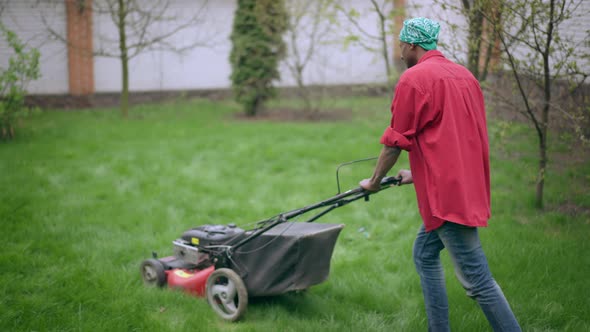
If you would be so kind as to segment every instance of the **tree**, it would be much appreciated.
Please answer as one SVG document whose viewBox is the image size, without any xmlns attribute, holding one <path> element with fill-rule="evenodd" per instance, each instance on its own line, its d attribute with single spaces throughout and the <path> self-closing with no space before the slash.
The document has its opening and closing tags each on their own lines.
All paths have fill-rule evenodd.
<svg viewBox="0 0 590 332">
<path fill-rule="evenodd" d="M 361 13 L 355 8 L 348 8 L 340 4 L 336 5 L 341 15 L 342 13 L 350 25 L 346 26 L 348 35 L 345 40 L 345 44 L 351 43 L 360 45 L 364 49 L 377 54 L 381 57 L 389 81 L 393 81 L 395 72 L 391 55 L 392 44 L 389 38 L 394 34 L 394 24 L 396 15 L 400 15 L 403 10 L 394 8 L 394 1 L 390 0 L 370 0 L 370 6 L 367 13 Z M 377 33 L 373 33 L 361 24 L 361 18 L 365 15 L 376 16 Z"/>
<path fill-rule="evenodd" d="M 231 80 L 236 101 L 244 107 L 245 113 L 249 116 L 254 116 L 260 111 L 267 100 L 276 95 L 276 90 L 271 83 L 281 77 L 277 66 L 285 54 L 285 44 L 283 40 L 283 35 L 287 25 L 287 16 L 283 0 L 238 0 L 238 6 L 234 16 L 233 28 L 231 36 L 232 48 L 230 55 L 230 60 L 232 69 Z"/>
<path fill-rule="evenodd" d="M 497 55 L 497 35 L 494 31 L 493 22 L 501 23 L 502 7 L 496 7 L 492 0 L 461 0 L 460 2 L 451 0 L 434 0 L 434 3 L 439 6 L 444 11 L 448 10 L 457 15 L 465 18 L 467 37 L 465 41 L 460 42 L 455 45 L 440 44 L 448 48 L 459 48 L 459 53 L 467 53 L 467 61 L 466 66 L 479 81 L 485 81 L 489 72 L 492 58 Z M 453 31 L 453 35 L 458 35 L 458 33 L 463 27 L 448 19 L 441 19 Z M 490 16 L 491 20 L 486 19 L 486 16 Z M 467 45 L 467 50 L 464 49 L 464 45 Z"/>
<path fill-rule="evenodd" d="M 588 12 L 582 12 L 582 0 L 493 0 L 493 5 L 500 9 L 503 14 L 501 23 L 485 13 L 486 19 L 492 22 L 502 46 L 502 50 L 507 66 L 514 80 L 521 102 L 519 109 L 524 109 L 523 113 L 533 125 L 538 138 L 539 149 L 538 170 L 536 185 L 536 206 L 543 209 L 543 196 L 548 160 L 548 130 L 551 111 L 556 110 L 569 111 L 560 106 L 559 95 L 555 95 L 560 86 L 565 86 L 564 95 L 571 95 L 586 83 L 590 66 L 588 54 L 590 31 L 582 31 L 585 37 L 578 40 L 566 32 L 580 28 L 567 29 L 567 25 L 578 15 L 582 18 L 588 17 Z"/>
<path fill-rule="evenodd" d="M 14 32 L 8 29 L 0 22 L 0 33 L 7 43 L 13 54 L 9 59 L 8 68 L 0 68 L 0 138 L 5 139 L 10 139 L 14 137 L 14 122 L 16 118 L 25 114 L 26 110 L 24 103 L 24 98 L 26 94 L 26 87 L 29 82 L 36 79 L 40 76 L 39 65 L 40 52 L 35 48 L 27 50 L 26 46 L 18 37 Z"/>
<path fill-rule="evenodd" d="M 208 0 L 204 0 L 190 8 L 183 8 L 179 11 L 174 11 L 171 5 L 171 0 L 152 0 L 148 1 L 130 0 L 77 0 L 80 11 L 91 10 L 98 15 L 105 15 L 111 19 L 117 31 L 116 37 L 107 34 L 98 36 L 101 44 L 91 55 L 118 58 L 121 63 L 121 77 L 122 87 L 120 105 L 123 117 L 127 117 L 129 104 L 129 62 L 135 57 L 145 52 L 160 50 L 180 53 L 201 46 L 206 46 L 206 42 L 202 40 L 195 40 L 179 47 L 168 40 L 181 31 L 197 27 L 201 24 Z M 64 42 L 68 42 L 66 38 L 53 30 L 46 24 L 51 34 Z"/>
<path fill-rule="evenodd" d="M 312 103 L 313 94 L 312 90 L 305 81 L 304 76 L 309 63 L 317 56 L 318 49 L 321 45 L 329 42 L 328 39 L 335 26 L 335 7 L 332 0 L 299 0 L 295 1 L 289 1 L 286 6 L 289 18 L 286 29 L 286 39 L 288 52 L 284 62 L 296 82 L 298 95 L 304 103 L 306 112 L 316 112 Z"/>
</svg>

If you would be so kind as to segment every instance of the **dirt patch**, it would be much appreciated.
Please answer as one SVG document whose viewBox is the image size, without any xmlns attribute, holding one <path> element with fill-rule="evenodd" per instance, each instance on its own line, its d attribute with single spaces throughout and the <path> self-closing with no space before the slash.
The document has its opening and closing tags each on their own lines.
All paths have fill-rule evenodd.
<svg viewBox="0 0 590 332">
<path fill-rule="evenodd" d="M 580 167 L 590 162 L 590 146 L 579 144 L 573 148 L 572 147 L 572 151 L 550 151 L 550 158 L 549 162 L 551 166 L 554 166 L 554 170 L 559 174 L 563 174 L 569 169 L 573 167 Z M 590 177 L 586 177 L 586 179 L 590 179 Z"/>
<path fill-rule="evenodd" d="M 572 217 L 583 216 L 590 217 L 590 208 L 588 207 L 582 206 L 575 203 L 571 202 L 568 201 L 561 204 L 552 208 L 552 210 L 559 212 Z M 590 219 L 588 219 L 587 222 L 590 222 Z"/>
<path fill-rule="evenodd" d="M 281 108 L 279 109 L 271 109 L 258 113 L 253 116 L 249 116 L 243 113 L 238 113 L 233 116 L 237 119 L 244 121 L 260 121 L 283 122 L 329 122 L 348 121 L 352 119 L 353 113 L 351 109 L 323 109 L 320 111 L 306 111 L 301 109 Z"/>
</svg>

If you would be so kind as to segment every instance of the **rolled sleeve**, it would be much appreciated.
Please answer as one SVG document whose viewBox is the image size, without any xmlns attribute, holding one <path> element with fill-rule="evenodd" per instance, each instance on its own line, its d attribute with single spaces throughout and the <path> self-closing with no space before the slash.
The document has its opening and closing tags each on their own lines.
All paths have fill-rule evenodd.
<svg viewBox="0 0 590 332">
<path fill-rule="evenodd" d="M 394 146 L 407 151 L 411 151 L 415 141 L 416 134 L 420 132 L 426 124 L 433 120 L 434 113 L 429 106 L 429 96 L 417 83 L 410 81 L 406 75 L 402 75 L 396 87 L 394 98 L 391 105 L 391 111 L 392 115 L 390 125 L 383 134 L 380 140 L 381 144 L 392 147 Z"/>
<path fill-rule="evenodd" d="M 396 131 L 391 127 L 388 127 L 383 134 L 380 140 L 380 143 L 390 147 L 399 147 L 399 148 L 407 151 L 411 151 L 412 144 L 411 140 L 406 137 L 400 133 Z"/>
</svg>

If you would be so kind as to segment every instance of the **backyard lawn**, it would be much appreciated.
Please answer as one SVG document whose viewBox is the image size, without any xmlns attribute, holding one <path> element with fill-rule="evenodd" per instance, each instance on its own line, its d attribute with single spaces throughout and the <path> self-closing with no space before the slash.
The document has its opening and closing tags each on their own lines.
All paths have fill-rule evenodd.
<svg viewBox="0 0 590 332">
<path fill-rule="evenodd" d="M 329 103 L 331 108 L 351 111 L 348 118 L 331 121 L 247 121 L 234 115 L 240 112 L 235 103 L 189 100 L 131 108 L 129 119 L 123 120 L 116 109 L 43 112 L 28 118 L 17 128 L 15 141 L 0 143 L 0 243 L 0 331 L 427 331 L 420 285 L 411 257 L 413 240 L 420 223 L 412 186 L 396 187 L 330 212 L 316 222 L 346 224 L 334 249 L 329 280 L 302 293 L 251 299 L 244 320 L 228 324 L 217 317 L 205 300 L 176 291 L 147 288 L 142 283 L 138 265 L 155 251 L 162 256 L 172 254 L 172 241 L 188 229 L 203 224 L 233 224 L 250 229 L 256 221 L 331 197 L 337 192 L 335 171 L 340 163 L 378 155 L 381 148 L 378 140 L 389 120 L 389 98 L 366 97 L 343 99 Z M 524 331 L 590 331 L 590 155 L 561 134 L 551 135 L 551 164 L 546 179 L 546 211 L 540 212 L 533 207 L 538 146 L 534 135 L 526 125 L 489 120 L 492 169 L 492 220 L 480 233 L 495 279 L 502 287 Z M 490 331 L 487 322 L 475 302 L 464 295 L 445 253 L 444 258 L 451 311 L 451 326 L 454 331 Z M 371 175 L 374 161 L 343 167 L 339 174 L 343 189 L 355 188 L 360 180 Z M 278 108 L 297 107 L 287 100 L 273 104 Z M 406 153 L 395 169 L 408 166 Z"/>
</svg>

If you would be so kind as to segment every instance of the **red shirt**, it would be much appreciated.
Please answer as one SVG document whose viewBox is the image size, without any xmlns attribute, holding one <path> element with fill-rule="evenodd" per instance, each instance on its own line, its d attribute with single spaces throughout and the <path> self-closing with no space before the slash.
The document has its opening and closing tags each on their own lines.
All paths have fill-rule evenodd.
<svg viewBox="0 0 590 332">
<path fill-rule="evenodd" d="M 479 83 L 467 69 L 446 59 L 439 51 L 433 50 L 427 52 L 415 65 L 404 72 L 396 87 L 391 109 L 392 114 L 391 125 L 385 131 L 381 139 L 381 143 L 388 146 L 396 146 L 409 152 L 409 159 L 419 208 L 426 231 L 432 231 L 448 221 L 469 226 L 486 226 L 490 215 L 490 185 L 488 140 L 484 100 Z"/>
</svg>

